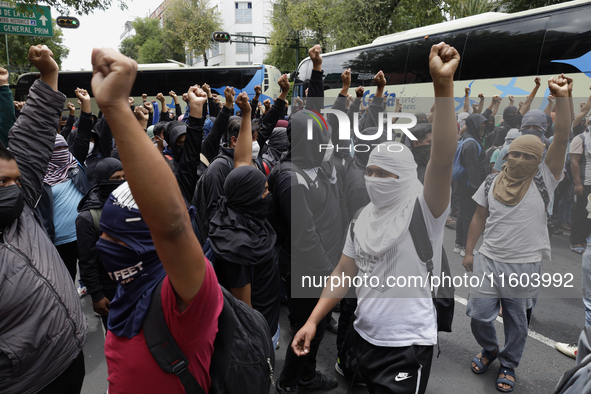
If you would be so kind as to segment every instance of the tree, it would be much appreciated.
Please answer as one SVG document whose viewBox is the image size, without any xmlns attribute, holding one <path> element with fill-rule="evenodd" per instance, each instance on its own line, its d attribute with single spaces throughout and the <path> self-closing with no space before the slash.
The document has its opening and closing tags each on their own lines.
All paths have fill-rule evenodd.
<svg viewBox="0 0 591 394">
<path fill-rule="evenodd" d="M 62 61 L 69 55 L 69 49 L 63 43 L 63 34 L 60 28 L 56 24 L 54 19 L 52 19 L 54 37 L 40 37 L 16 35 L 8 34 L 8 48 L 10 64 L 8 65 L 9 71 L 16 72 L 15 79 L 18 74 L 35 70 L 28 58 L 28 53 L 30 46 L 39 44 L 46 45 L 52 50 L 55 59 L 60 68 Z M 6 68 L 6 46 L 4 36 L 0 41 L 0 53 L 5 56 L 0 60 L 0 64 Z"/>
<path fill-rule="evenodd" d="M 213 32 L 222 29 L 221 15 L 217 8 L 210 6 L 208 0 L 172 0 L 165 11 L 164 19 L 166 28 L 170 35 L 174 37 L 182 43 L 188 51 L 193 51 L 202 55 L 206 67 L 208 62 L 206 51 L 213 48 L 214 44 L 211 39 Z"/>
<path fill-rule="evenodd" d="M 499 2 L 495 0 L 448 0 L 448 11 L 450 16 L 457 19 L 470 16 L 492 11 L 498 7 L 499 7 Z"/>
<path fill-rule="evenodd" d="M 294 43 L 294 39 L 299 35 L 301 46 L 309 46 L 319 43 L 326 52 L 370 43 L 377 37 L 403 30 L 435 23 L 445 20 L 443 12 L 445 4 L 442 0 L 377 0 L 369 2 L 365 0 L 338 0 L 334 1 L 324 0 L 279 0 L 274 3 L 271 17 L 272 31 L 269 38 L 273 45 L 264 62 L 274 65 L 283 71 L 293 71 L 297 66 L 295 62 L 295 50 L 289 47 Z"/>
<path fill-rule="evenodd" d="M 44 0 L 43 5 L 51 6 L 57 9 L 59 13 L 66 15 L 73 13 L 74 14 L 82 14 L 86 15 L 91 13 L 95 10 L 106 10 L 110 8 L 112 4 L 112 0 Z M 39 0 L 18 0 L 18 3 L 35 6 L 39 4 Z M 122 10 L 128 9 L 124 0 L 118 0 L 117 2 L 118 7 Z M 5 1 L 13 6 L 16 5 L 16 1 L 12 0 L 7 0 Z"/>
<path fill-rule="evenodd" d="M 135 35 L 127 38 L 122 41 L 119 48 L 120 52 L 142 64 L 151 63 L 164 63 L 169 59 L 184 62 L 184 49 L 181 41 L 175 38 L 165 29 L 161 29 L 159 25 L 159 19 L 145 18 L 136 18 L 132 25 L 135 31 Z"/>
<path fill-rule="evenodd" d="M 500 4 L 506 11 L 511 13 L 528 10 L 532 9 L 546 6 L 565 2 L 570 0 L 500 0 Z"/>
</svg>

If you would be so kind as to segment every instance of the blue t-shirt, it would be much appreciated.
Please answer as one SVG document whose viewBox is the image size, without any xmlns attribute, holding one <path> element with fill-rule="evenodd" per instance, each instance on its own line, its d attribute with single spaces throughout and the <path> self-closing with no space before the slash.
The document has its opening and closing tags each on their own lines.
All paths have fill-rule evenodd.
<svg viewBox="0 0 591 394">
<path fill-rule="evenodd" d="M 83 194 L 78 190 L 72 181 L 69 179 L 66 181 L 52 186 L 53 200 L 53 220 L 55 232 L 55 238 L 54 243 L 56 246 L 75 241 L 77 239 L 75 221 L 78 214 L 77 209 L 79 202 L 83 198 Z"/>
</svg>

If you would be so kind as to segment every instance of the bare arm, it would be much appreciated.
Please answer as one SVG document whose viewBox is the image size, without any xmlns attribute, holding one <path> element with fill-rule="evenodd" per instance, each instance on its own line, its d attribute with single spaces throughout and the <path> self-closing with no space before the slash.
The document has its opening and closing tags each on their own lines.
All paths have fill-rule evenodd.
<svg viewBox="0 0 591 394">
<path fill-rule="evenodd" d="M 173 287 L 179 298 L 179 306 L 182 312 L 199 291 L 204 279 L 206 264 L 202 250 L 193 232 L 188 212 L 176 180 L 170 168 L 135 119 L 127 100 L 137 72 L 137 63 L 112 49 L 95 49 L 92 54 L 93 73 L 92 91 L 108 122 L 116 141 L 129 185 L 142 216 L 149 228 L 159 257 Z"/>
<path fill-rule="evenodd" d="M 578 125 L 585 117 L 591 108 L 591 96 L 590 96 L 585 104 L 575 118 L 573 122 L 574 125 Z"/>
<path fill-rule="evenodd" d="M 520 109 L 521 114 L 523 115 L 529 111 L 531 104 L 533 101 L 541 84 L 541 79 L 540 77 L 536 77 L 534 81 L 535 81 L 535 85 L 532 91 L 527 97 L 523 105 Z"/>
<path fill-rule="evenodd" d="M 238 137 L 234 153 L 234 168 L 251 165 L 252 149 L 252 136 L 251 113 L 251 109 L 247 93 L 242 91 L 236 98 L 235 102 L 242 112 L 242 119 Z"/>
<path fill-rule="evenodd" d="M 571 153 L 570 156 L 571 172 L 573 177 L 574 185 L 574 194 L 582 197 L 583 193 L 583 186 L 581 181 L 580 172 L 580 160 L 582 156 L 581 154 L 575 154 Z"/>
<path fill-rule="evenodd" d="M 468 87 L 465 88 L 465 93 L 463 111 L 465 112 L 469 112 L 470 102 L 469 96 L 470 92 L 470 88 Z"/>
<path fill-rule="evenodd" d="M 457 144 L 457 125 L 455 117 L 453 93 L 453 75 L 459 64 L 460 57 L 456 49 L 444 43 L 432 46 L 429 59 L 431 75 L 433 79 L 435 98 L 434 118 L 432 129 L 432 140 L 431 157 L 426 169 L 423 193 L 426 202 L 432 214 L 436 218 L 442 215 L 447 208 L 449 203 L 453 162 Z"/>
<path fill-rule="evenodd" d="M 306 323 L 296 334 L 291 346 L 295 354 L 299 356 L 303 356 L 310 352 L 310 344 L 316 333 L 316 328 L 319 323 L 345 296 L 349 288 L 347 280 L 339 280 L 339 286 L 332 287 L 325 287 L 317 304 Z M 335 277 L 340 279 L 343 277 L 353 279 L 357 274 L 358 269 L 354 259 L 343 254 L 337 266 L 332 272 L 331 277 Z M 328 283 L 333 283 L 331 279 Z"/>
<path fill-rule="evenodd" d="M 562 174 L 567 146 L 571 128 L 571 117 L 569 113 L 568 94 L 569 85 L 573 82 L 570 77 L 565 77 L 563 73 L 560 77 L 549 79 L 549 87 L 556 100 L 556 113 L 554 125 L 554 136 L 553 141 L 549 148 L 545 158 L 545 162 L 557 180 L 559 179 Z"/>
<path fill-rule="evenodd" d="M 484 230 L 487 217 L 488 217 L 488 209 L 478 204 L 476 210 L 469 227 L 467 239 L 466 243 L 466 247 L 465 256 L 462 263 L 465 268 L 467 272 L 472 272 L 473 266 L 473 252 L 477 242 Z"/>
<path fill-rule="evenodd" d="M 481 114 L 484 107 L 485 98 L 483 93 L 480 93 L 478 96 L 480 99 L 478 106 L 477 111 L 474 112 L 480 114 Z"/>
</svg>

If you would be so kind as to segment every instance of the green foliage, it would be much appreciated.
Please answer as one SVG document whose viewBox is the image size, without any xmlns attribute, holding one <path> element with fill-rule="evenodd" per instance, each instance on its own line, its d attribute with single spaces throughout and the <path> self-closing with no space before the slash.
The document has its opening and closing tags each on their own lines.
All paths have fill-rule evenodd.
<svg viewBox="0 0 591 394">
<path fill-rule="evenodd" d="M 90 14 L 95 10 L 106 10 L 110 8 L 112 4 L 112 0 L 44 0 L 42 5 L 47 5 L 56 8 L 58 12 L 64 15 L 73 14 L 85 15 Z M 30 5 L 38 5 L 40 0 L 18 0 L 18 3 Z M 117 0 L 117 6 L 122 10 L 128 9 L 124 0 Z M 16 1 L 12 0 L 4 0 L 10 4 L 16 4 Z"/>
<path fill-rule="evenodd" d="M 265 63 L 274 65 L 284 72 L 293 71 L 297 67 L 294 48 L 289 48 L 295 44 L 295 38 L 299 36 L 300 46 L 309 47 L 315 44 L 320 44 L 325 52 L 337 50 L 370 43 L 377 37 L 395 32 L 444 21 L 443 11 L 445 4 L 442 0 L 377 0 L 373 1 L 361 0 L 305 0 L 279 0 L 274 3 L 271 17 L 272 31 L 269 38 L 273 45 L 267 56 Z M 308 55 L 305 50 L 300 50 L 300 60 Z"/>
<path fill-rule="evenodd" d="M 222 24 L 221 15 L 217 8 L 210 6 L 208 0 L 171 0 L 165 12 L 165 27 L 169 35 L 173 37 L 183 44 L 188 50 L 202 55 L 204 60 L 204 64 L 207 65 L 207 60 L 206 51 L 212 48 L 214 44 L 211 39 L 212 32 L 222 29 Z"/>
<path fill-rule="evenodd" d="M 135 31 L 135 35 L 127 38 L 122 41 L 119 48 L 120 52 L 142 64 L 151 63 L 165 63 L 169 59 L 184 62 L 184 51 L 182 43 L 179 39 L 172 37 L 168 31 L 160 28 L 158 19 L 147 18 L 136 18 L 132 25 Z"/>
<path fill-rule="evenodd" d="M 453 17 L 457 19 L 470 16 L 493 11 L 499 6 L 499 2 L 496 0 L 488 1 L 490 0 L 448 0 L 447 3 L 449 7 L 448 11 L 451 17 Z"/>
<path fill-rule="evenodd" d="M 532 9 L 546 6 L 565 2 L 570 0 L 500 0 L 499 2 L 505 11 L 510 13 L 528 10 Z"/>
<path fill-rule="evenodd" d="M 63 43 L 63 35 L 61 29 L 56 24 L 54 19 L 52 19 L 54 37 L 39 37 L 15 35 L 8 35 L 8 48 L 10 64 L 9 65 L 9 71 L 16 76 L 21 73 L 32 71 L 37 71 L 28 60 L 28 53 L 30 46 L 39 44 L 46 45 L 52 50 L 55 59 L 60 68 L 62 61 L 69 55 L 69 49 Z M 6 40 L 4 35 L 0 35 L 0 64 L 6 69 Z"/>
</svg>

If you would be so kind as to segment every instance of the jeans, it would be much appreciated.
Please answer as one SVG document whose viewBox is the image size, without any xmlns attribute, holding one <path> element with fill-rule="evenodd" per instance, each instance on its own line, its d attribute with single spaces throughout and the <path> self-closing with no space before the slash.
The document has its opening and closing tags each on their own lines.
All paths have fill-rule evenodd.
<svg viewBox="0 0 591 394">
<path fill-rule="evenodd" d="M 587 198 L 591 192 L 591 185 L 583 185 L 583 196 L 577 196 L 577 200 L 572 215 L 571 231 L 570 240 L 571 245 L 578 244 L 584 244 L 586 239 L 591 233 L 591 219 L 587 219 L 588 213 L 586 208 L 587 202 Z"/>
<path fill-rule="evenodd" d="M 455 244 L 465 247 L 466 244 L 469 227 L 478 204 L 471 198 L 476 191 L 475 189 L 458 181 L 457 192 L 458 190 L 459 212 L 456 227 L 456 237 Z"/>
</svg>

